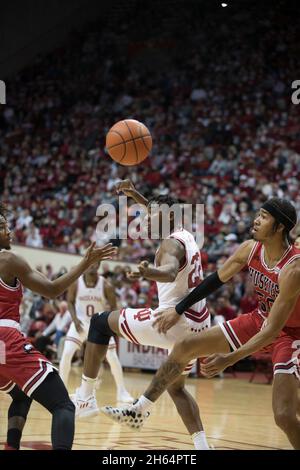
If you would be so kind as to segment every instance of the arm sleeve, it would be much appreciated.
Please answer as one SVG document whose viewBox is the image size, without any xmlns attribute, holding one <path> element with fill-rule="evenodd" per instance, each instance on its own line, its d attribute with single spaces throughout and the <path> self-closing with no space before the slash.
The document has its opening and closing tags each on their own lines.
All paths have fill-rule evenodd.
<svg viewBox="0 0 300 470">
<path fill-rule="evenodd" d="M 208 296 L 222 286 L 224 283 L 221 281 L 217 272 L 215 272 L 206 278 L 187 296 L 183 300 L 177 304 L 175 308 L 176 312 L 180 315 L 193 305 Z"/>
</svg>

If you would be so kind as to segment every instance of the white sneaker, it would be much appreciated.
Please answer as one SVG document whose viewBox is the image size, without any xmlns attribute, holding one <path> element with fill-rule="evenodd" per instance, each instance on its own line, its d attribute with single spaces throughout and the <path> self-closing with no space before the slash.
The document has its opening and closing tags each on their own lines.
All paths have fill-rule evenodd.
<svg viewBox="0 0 300 470">
<path fill-rule="evenodd" d="M 89 397 L 86 399 L 82 399 L 79 395 L 79 389 L 76 389 L 76 390 L 75 394 L 71 395 L 70 394 L 70 398 L 74 404 L 76 409 L 76 415 L 79 419 L 88 417 L 92 417 L 98 415 L 99 411 L 98 405 L 96 399 L 93 395 Z"/>
<path fill-rule="evenodd" d="M 133 403 L 134 399 L 128 392 L 128 391 L 124 389 L 125 390 L 118 391 L 117 394 L 117 400 L 118 402 L 129 403 Z"/>
<path fill-rule="evenodd" d="M 150 412 L 143 413 L 136 411 L 135 407 L 131 405 L 129 405 L 122 407 L 113 407 L 109 406 L 101 407 L 100 411 L 108 417 L 120 424 L 124 424 L 134 430 L 140 430 L 144 424 L 145 420 L 150 416 Z"/>
</svg>

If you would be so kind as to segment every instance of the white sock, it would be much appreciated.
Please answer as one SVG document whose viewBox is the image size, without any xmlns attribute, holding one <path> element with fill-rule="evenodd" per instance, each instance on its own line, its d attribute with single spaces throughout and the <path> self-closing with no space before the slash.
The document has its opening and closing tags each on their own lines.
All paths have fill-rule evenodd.
<svg viewBox="0 0 300 470">
<path fill-rule="evenodd" d="M 194 445 L 195 449 L 200 450 L 210 450 L 209 446 L 207 442 L 206 436 L 204 431 L 200 431 L 193 434 L 192 433 L 192 438 Z"/>
<path fill-rule="evenodd" d="M 151 409 L 154 404 L 155 403 L 148 399 L 143 395 L 142 395 L 134 405 L 133 405 L 135 409 L 144 413 L 151 410 Z"/>
<path fill-rule="evenodd" d="M 81 385 L 79 389 L 79 396 L 84 400 L 88 398 L 93 395 L 94 395 L 95 386 L 96 384 L 97 378 L 91 378 L 87 377 L 84 375 L 82 375 L 82 380 Z"/>
</svg>

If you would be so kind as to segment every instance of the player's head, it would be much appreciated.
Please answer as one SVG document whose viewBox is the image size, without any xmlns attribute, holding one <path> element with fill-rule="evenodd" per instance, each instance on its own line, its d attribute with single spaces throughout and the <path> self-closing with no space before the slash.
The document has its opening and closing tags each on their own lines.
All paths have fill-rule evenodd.
<svg viewBox="0 0 300 470">
<path fill-rule="evenodd" d="M 6 219 L 7 211 L 7 210 L 4 204 L 0 202 L 0 249 L 5 249 L 9 250 L 11 247 L 12 235 L 10 230 L 8 226 L 7 217 Z"/>
<path fill-rule="evenodd" d="M 98 263 L 95 263 L 88 268 L 86 272 L 88 274 L 96 275 L 98 272 L 100 266 L 100 262 L 96 262 Z"/>
<path fill-rule="evenodd" d="M 145 219 L 148 224 L 148 235 L 150 238 L 154 236 L 156 237 L 162 238 L 163 234 L 162 233 L 164 227 L 167 231 L 170 226 L 170 232 L 174 231 L 174 226 L 182 225 L 181 212 L 179 201 L 175 198 L 168 195 L 160 195 L 150 198 L 148 205 L 148 214 Z M 178 213 L 180 220 L 179 222 L 174 210 Z"/>
<path fill-rule="evenodd" d="M 266 201 L 262 206 L 257 216 L 254 221 L 254 226 L 252 231 L 254 239 L 262 242 L 272 237 L 276 237 L 280 236 L 284 240 L 290 241 L 289 235 L 290 231 L 294 228 L 297 222 L 297 214 L 295 208 L 288 200 L 274 197 Z"/>
</svg>

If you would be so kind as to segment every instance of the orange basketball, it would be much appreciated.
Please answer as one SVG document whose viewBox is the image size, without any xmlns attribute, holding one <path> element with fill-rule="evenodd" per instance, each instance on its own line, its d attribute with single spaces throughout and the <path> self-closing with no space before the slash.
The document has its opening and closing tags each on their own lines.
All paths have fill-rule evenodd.
<svg viewBox="0 0 300 470">
<path fill-rule="evenodd" d="M 151 150 L 152 146 L 152 137 L 147 127 L 142 123 L 133 119 L 127 119 L 118 122 L 110 129 L 106 136 L 106 148 L 111 158 L 120 164 L 130 166 L 138 164 L 146 158 Z"/>
</svg>

